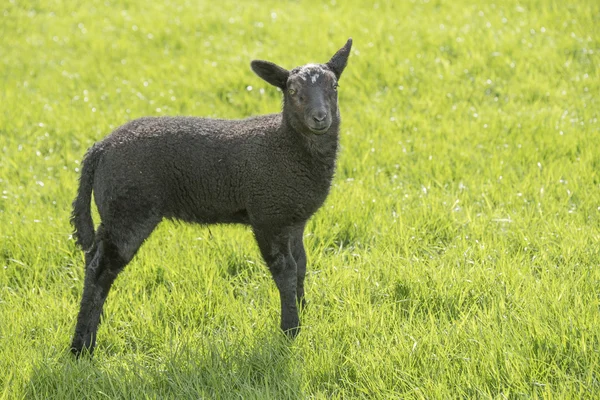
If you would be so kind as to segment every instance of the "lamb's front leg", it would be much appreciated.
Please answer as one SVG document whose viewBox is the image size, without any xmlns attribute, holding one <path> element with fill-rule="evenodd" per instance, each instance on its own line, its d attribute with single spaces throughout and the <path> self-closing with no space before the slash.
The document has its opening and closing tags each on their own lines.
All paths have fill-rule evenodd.
<svg viewBox="0 0 600 400">
<path fill-rule="evenodd" d="M 291 251 L 297 266 L 297 286 L 296 291 L 297 303 L 301 310 L 306 306 L 306 302 L 304 294 L 304 283 L 306 272 L 306 265 L 307 261 L 306 254 L 303 242 L 304 226 L 303 225 L 294 231 L 291 240 Z"/>
<path fill-rule="evenodd" d="M 291 251 L 291 243 L 292 233 L 289 228 L 279 229 L 254 227 L 255 236 L 263 257 L 272 275 L 280 294 L 281 308 L 281 328 L 289 337 L 293 338 L 298 334 L 300 325 L 297 304 L 296 305 L 297 285 L 297 266 Z"/>
</svg>

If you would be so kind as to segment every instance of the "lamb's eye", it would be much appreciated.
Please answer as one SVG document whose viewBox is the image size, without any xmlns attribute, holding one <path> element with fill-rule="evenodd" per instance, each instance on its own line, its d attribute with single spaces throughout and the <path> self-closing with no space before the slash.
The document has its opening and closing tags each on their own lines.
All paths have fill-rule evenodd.
<svg viewBox="0 0 600 400">
<path fill-rule="evenodd" d="M 296 90 L 292 88 L 290 88 L 289 90 L 288 88 L 288 92 L 290 95 L 294 95 L 296 92 Z"/>
<path fill-rule="evenodd" d="M 338 84 L 336 83 L 334 84 L 333 85 L 333 90 L 336 91 L 337 91 L 338 87 Z"/>
</svg>

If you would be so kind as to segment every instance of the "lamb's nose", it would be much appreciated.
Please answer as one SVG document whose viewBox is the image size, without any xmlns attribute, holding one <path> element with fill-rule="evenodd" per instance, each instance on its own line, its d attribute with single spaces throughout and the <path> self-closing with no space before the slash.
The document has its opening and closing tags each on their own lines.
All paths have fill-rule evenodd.
<svg viewBox="0 0 600 400">
<path fill-rule="evenodd" d="M 323 111 L 319 111 L 312 115 L 315 122 L 322 122 L 326 119 L 327 115 L 327 113 Z"/>
</svg>

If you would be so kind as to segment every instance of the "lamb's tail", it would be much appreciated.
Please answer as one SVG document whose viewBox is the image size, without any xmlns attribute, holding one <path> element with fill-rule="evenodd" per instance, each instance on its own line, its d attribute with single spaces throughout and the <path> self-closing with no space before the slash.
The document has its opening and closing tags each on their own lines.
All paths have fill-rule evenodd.
<svg viewBox="0 0 600 400">
<path fill-rule="evenodd" d="M 81 164 L 81 173 L 77 195 L 72 204 L 71 224 L 74 228 L 73 236 L 80 247 L 84 250 L 89 250 L 93 244 L 95 235 L 93 222 L 91 214 L 91 197 L 95 170 L 98 163 L 100 153 L 96 146 L 92 146 L 87 152 Z"/>
</svg>

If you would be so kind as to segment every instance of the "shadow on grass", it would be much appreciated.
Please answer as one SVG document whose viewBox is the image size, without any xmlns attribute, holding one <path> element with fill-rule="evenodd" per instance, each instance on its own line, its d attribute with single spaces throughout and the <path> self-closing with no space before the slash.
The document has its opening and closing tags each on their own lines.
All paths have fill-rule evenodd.
<svg viewBox="0 0 600 400">
<path fill-rule="evenodd" d="M 256 399 L 302 398 L 302 367 L 300 357 L 293 355 L 293 344 L 281 335 L 266 335 L 232 348 L 223 344 L 185 345 L 163 352 L 168 354 L 142 355 L 137 354 L 109 355 L 100 351 L 92 358 L 83 358 L 76 360 L 67 352 L 49 357 L 36 365 L 26 386 L 24 398 L 30 399 L 73 398 L 200 398 L 231 399 L 235 398 Z"/>
</svg>

